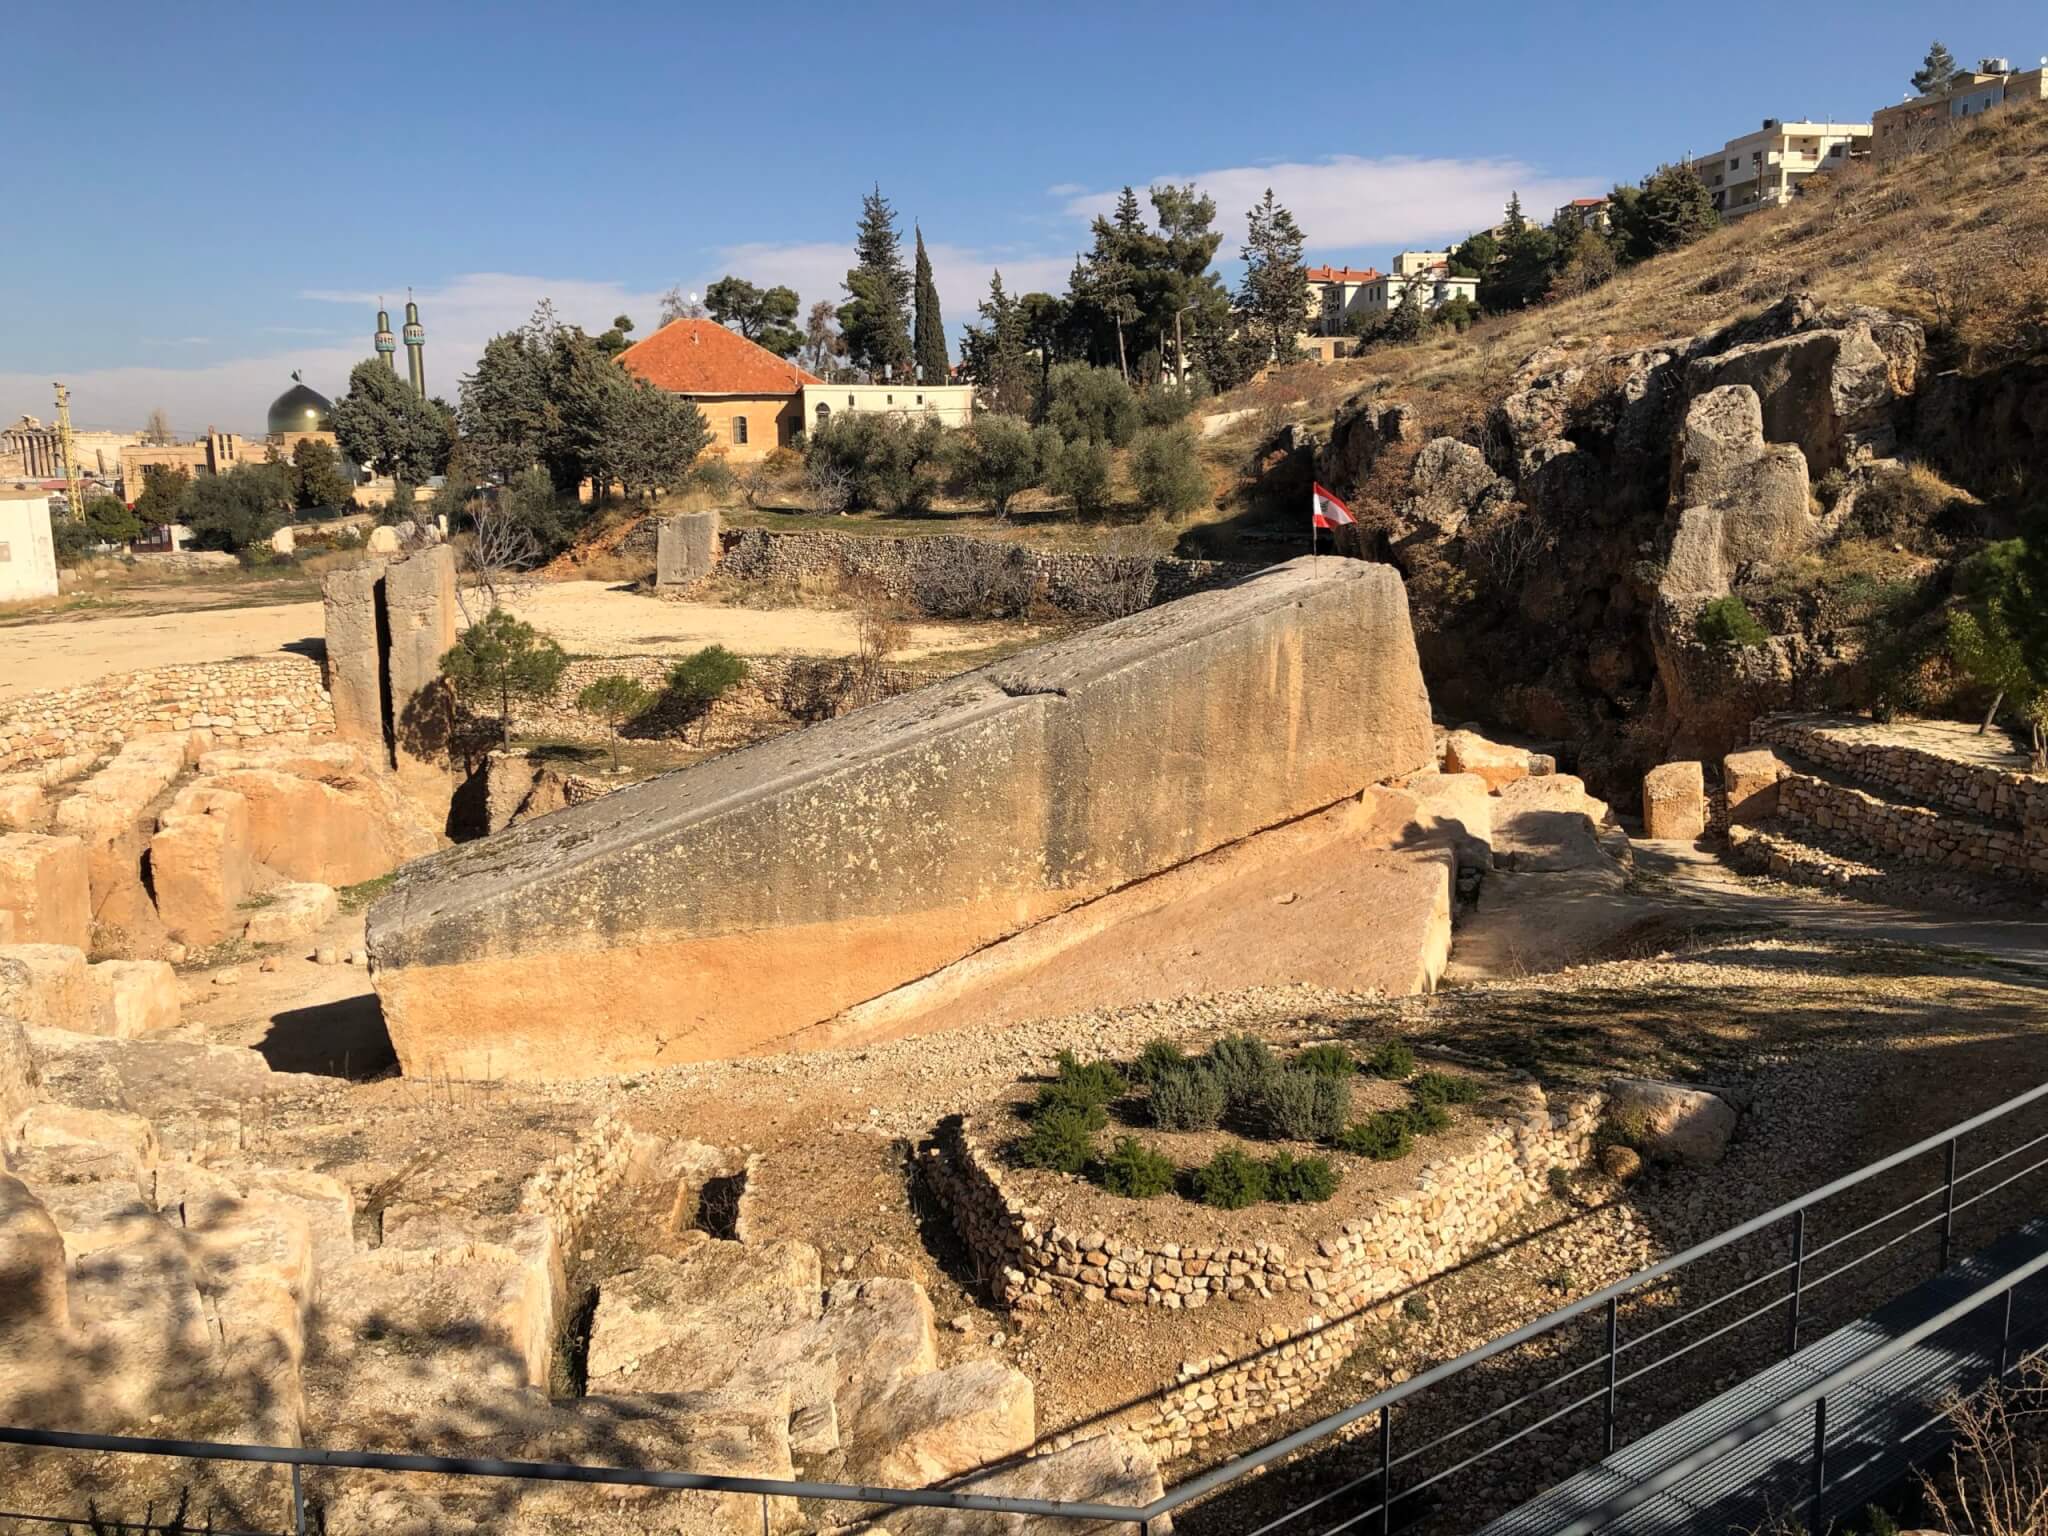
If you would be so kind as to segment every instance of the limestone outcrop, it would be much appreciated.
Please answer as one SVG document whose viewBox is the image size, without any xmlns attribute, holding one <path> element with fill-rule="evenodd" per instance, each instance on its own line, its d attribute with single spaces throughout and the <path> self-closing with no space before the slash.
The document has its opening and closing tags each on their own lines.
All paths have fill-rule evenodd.
<svg viewBox="0 0 2048 1536">
<path fill-rule="evenodd" d="M 1780 559 L 1805 550 L 1812 536 L 1807 460 L 1797 446 L 1767 441 L 1760 397 L 1750 385 L 1722 385 L 1692 399 L 1678 439 L 1674 483 L 1678 509 L 1659 594 L 1670 601 L 1726 594 L 1738 573 L 1759 562 Z"/>
<path fill-rule="evenodd" d="M 1662 764 L 1645 775 L 1643 786 L 1643 813 L 1644 835 L 1651 840 L 1695 841 L 1706 832 L 1707 815 L 1703 767 L 1697 760 Z"/>
<path fill-rule="evenodd" d="M 388 1028 L 405 1070 L 532 1078 L 579 1076 L 784 1047 L 843 1010 L 1065 909 L 1435 762 L 1427 700 L 1397 573 L 1359 561 L 1298 559 L 1221 590 L 1197 594 L 748 750 L 637 786 L 411 865 L 369 915 L 369 949 Z"/>
</svg>

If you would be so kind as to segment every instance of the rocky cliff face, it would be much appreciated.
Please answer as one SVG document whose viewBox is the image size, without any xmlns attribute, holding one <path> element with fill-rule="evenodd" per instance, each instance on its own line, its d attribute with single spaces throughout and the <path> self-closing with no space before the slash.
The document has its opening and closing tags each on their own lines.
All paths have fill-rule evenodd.
<svg viewBox="0 0 2048 1536">
<path fill-rule="evenodd" d="M 1478 427 L 1459 437 L 1430 436 L 1424 407 L 1383 398 L 1350 401 L 1314 457 L 1318 479 L 1377 511 L 1366 537 L 1407 576 L 1427 681 L 1446 718 L 1478 717 L 1574 745 L 1588 779 L 1612 794 L 1665 756 L 1724 753 L 1763 709 L 1868 703 L 1869 614 L 1845 614 L 1796 590 L 1839 549 L 1859 494 L 1903 472 L 1901 458 L 1925 458 L 1965 486 L 1992 494 L 2023 465 L 2048 422 L 2048 372 L 2034 365 L 1978 381 L 1944 373 L 1925 380 L 1925 338 L 1916 322 L 1867 306 L 1823 308 L 1798 295 L 1719 331 L 1617 354 L 1593 346 L 1545 348 L 1527 359 Z M 1748 645 L 1702 640 L 1701 612 L 1733 592 L 1749 600 L 1775 633 Z M 1964 425 L 1979 409 L 2001 423 L 1998 445 L 1981 444 Z"/>
</svg>

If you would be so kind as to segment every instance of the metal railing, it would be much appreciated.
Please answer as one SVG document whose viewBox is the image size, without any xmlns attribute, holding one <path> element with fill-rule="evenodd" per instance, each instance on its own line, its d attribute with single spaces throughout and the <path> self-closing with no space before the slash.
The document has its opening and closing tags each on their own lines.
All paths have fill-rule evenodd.
<svg viewBox="0 0 2048 1536">
<path fill-rule="evenodd" d="M 1177 1485 L 1144 1506 L 1014 1497 L 944 1488 L 906 1489 L 638 1468 L 209 1442 L 0 1427 L 0 1444 L 218 1462 L 267 1463 L 291 1467 L 294 1532 L 307 1529 L 301 1469 L 376 1470 L 478 1478 L 759 1495 L 767 1532 L 771 1499 L 804 1499 L 863 1506 L 920 1507 L 1026 1515 L 1148 1529 L 1150 1524 L 1374 1418 L 1373 1466 L 1246 1532 L 1266 1536 L 1352 1495 L 1371 1501 L 1321 1529 L 1322 1536 L 1366 1526 L 1388 1533 L 1398 1504 L 1414 1510 L 1428 1491 L 1584 1409 L 1599 1406 L 1599 1456 L 1613 1453 L 1618 1441 L 1618 1409 L 1629 1386 L 1784 1308 L 1783 1357 L 1797 1352 L 1807 1297 L 1903 1243 L 1938 1227 L 1938 1271 L 1951 1264 L 1957 1216 L 2048 1165 L 2048 1152 L 2013 1170 L 2013 1160 L 2048 1146 L 2046 1131 L 1963 1170 L 1963 1139 L 2048 1098 L 2046 1083 L 1751 1219 L 1465 1353 Z M 1602 1324 L 1603 1344 L 1594 1357 L 1396 1455 L 1395 1409 L 1413 1412 L 1437 1387 L 1588 1318 Z M 1781 1227 L 1788 1233 L 1792 1257 L 1668 1320 L 1624 1338 L 1624 1302 L 1664 1290 L 1676 1275 L 1735 1244 Z M 1791 1412 L 1815 1411 L 1815 1498 L 1827 1483 L 1826 1401 L 1846 1385 L 2048 1267 L 2046 1254 L 1945 1309 L 1944 1313 L 1806 1389 L 1736 1439 L 1762 1432 Z M 1943 1155 L 1944 1177 L 1933 1187 L 1817 1245 L 1809 1242 L 1809 1213 L 1830 1199 L 1936 1151 Z M 1781 1278 L 1787 1282 L 1774 1297 L 1632 1369 L 1622 1369 L 1626 1356 Z M 1537 1408 L 1558 1388 L 1597 1372 L 1595 1385 L 1479 1447 L 1458 1455 L 1457 1443 L 1521 1408 Z M 1808 1267 L 1931 1203 L 1936 1210 L 1814 1276 Z M 1396 1482 L 1401 1470 L 1448 1449 L 1449 1463 Z M 2003 1177 L 1965 1196 L 1968 1184 L 2003 1168 Z M 1656 1479 L 1659 1488 L 1680 1474 L 1675 1468 Z M 1572 1469 L 1558 1467 L 1548 1482 L 1562 1481 Z"/>
</svg>

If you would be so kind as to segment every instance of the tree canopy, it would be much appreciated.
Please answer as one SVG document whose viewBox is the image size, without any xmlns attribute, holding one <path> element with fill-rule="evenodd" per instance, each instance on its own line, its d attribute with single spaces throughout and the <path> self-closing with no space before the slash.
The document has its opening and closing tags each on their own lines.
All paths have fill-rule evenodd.
<svg viewBox="0 0 2048 1536">
<path fill-rule="evenodd" d="M 915 231 L 914 316 L 913 354 L 919 377 L 926 385 L 941 385 L 950 382 L 951 369 L 939 298 L 932 269 L 920 228 Z"/>
<path fill-rule="evenodd" d="M 1919 70 L 1911 76 L 1910 83 L 1916 94 L 1925 95 L 1943 91 L 1957 72 L 1956 61 L 1949 51 L 1938 39 L 1931 43 Z"/>
<path fill-rule="evenodd" d="M 977 385 L 977 395 L 985 410 L 1022 415 L 1032 399 L 1032 370 L 1026 346 L 1024 315 L 1019 305 L 1005 292 L 999 268 L 992 275 L 989 297 L 978 306 L 983 325 L 966 327 L 962 347 L 962 360 L 967 375 Z"/>
<path fill-rule="evenodd" d="M 800 301 L 796 291 L 786 286 L 775 286 L 764 290 L 739 277 L 728 275 L 706 289 L 705 302 L 712 319 L 781 357 L 792 357 L 804 343 L 804 333 L 796 327 Z"/>
<path fill-rule="evenodd" d="M 182 520 L 191 528 L 194 546 L 201 549 L 237 552 L 265 541 L 284 521 L 292 503 L 289 471 L 282 464 L 245 462 L 220 475 L 203 475 L 193 481 L 185 498 Z"/>
<path fill-rule="evenodd" d="M 386 363 L 372 358 L 357 365 L 350 373 L 348 390 L 334 406 L 334 430 L 342 450 L 352 461 L 369 466 L 375 473 L 416 485 L 446 468 L 453 438 L 452 423 L 435 403 L 422 399 Z"/>
<path fill-rule="evenodd" d="M 851 363 L 875 376 L 907 378 L 913 359 L 907 314 L 912 295 L 911 273 L 904 267 L 893 209 L 877 187 L 865 197 L 855 243 L 855 264 L 844 280 L 848 301 L 839 310 L 839 322 Z"/>
<path fill-rule="evenodd" d="M 353 494 L 353 484 L 333 446 L 319 438 L 305 437 L 294 446 L 291 463 L 294 505 L 301 509 L 339 508 L 349 503 Z"/>
<path fill-rule="evenodd" d="M 1307 320 L 1309 292 L 1303 255 L 1305 238 L 1289 211 L 1276 201 L 1270 187 L 1247 215 L 1248 234 L 1241 253 L 1246 267 L 1238 292 L 1237 310 L 1244 328 L 1275 361 L 1293 361 L 1297 352 L 1296 340 Z"/>
</svg>

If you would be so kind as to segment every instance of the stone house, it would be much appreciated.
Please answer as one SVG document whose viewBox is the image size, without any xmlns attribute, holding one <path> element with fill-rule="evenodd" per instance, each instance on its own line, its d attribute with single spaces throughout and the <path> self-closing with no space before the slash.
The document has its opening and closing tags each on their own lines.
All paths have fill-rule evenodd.
<svg viewBox="0 0 2048 1536">
<path fill-rule="evenodd" d="M 703 415 L 710 431 L 709 447 L 730 461 L 745 462 L 761 459 L 779 447 L 793 446 L 804 425 L 803 391 L 823 382 L 807 371 L 708 319 L 682 318 L 669 323 L 620 353 L 618 361 L 628 372 L 668 392 L 691 400 Z"/>
</svg>

